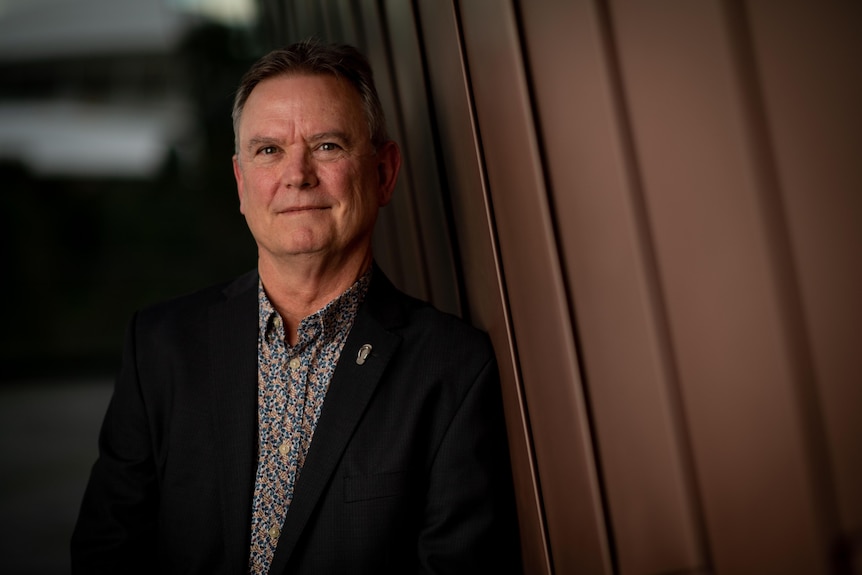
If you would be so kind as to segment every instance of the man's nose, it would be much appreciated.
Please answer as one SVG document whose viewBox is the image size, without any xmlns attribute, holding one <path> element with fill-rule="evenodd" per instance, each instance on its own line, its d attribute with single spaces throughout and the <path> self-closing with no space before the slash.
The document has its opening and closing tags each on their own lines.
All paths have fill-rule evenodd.
<svg viewBox="0 0 862 575">
<path fill-rule="evenodd" d="M 287 149 L 285 156 L 283 175 L 282 173 L 283 184 L 287 187 L 302 189 L 313 187 L 317 185 L 316 168 L 310 150 L 303 146 L 292 146 Z"/>
</svg>

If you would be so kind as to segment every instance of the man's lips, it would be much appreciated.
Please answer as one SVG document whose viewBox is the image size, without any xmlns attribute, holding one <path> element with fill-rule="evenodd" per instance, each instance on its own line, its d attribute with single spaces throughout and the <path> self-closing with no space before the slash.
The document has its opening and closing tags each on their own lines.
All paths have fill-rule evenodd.
<svg viewBox="0 0 862 575">
<path fill-rule="evenodd" d="M 324 206 L 311 205 L 307 206 L 295 206 L 281 209 L 276 212 L 282 214 L 290 214 L 324 210 L 329 209 L 329 206 Z"/>
</svg>

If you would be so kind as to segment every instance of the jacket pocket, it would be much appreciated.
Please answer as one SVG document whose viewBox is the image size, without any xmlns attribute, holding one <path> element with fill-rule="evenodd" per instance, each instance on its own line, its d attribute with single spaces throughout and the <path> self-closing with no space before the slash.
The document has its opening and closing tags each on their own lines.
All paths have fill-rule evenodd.
<svg viewBox="0 0 862 575">
<path fill-rule="evenodd" d="M 388 472 L 375 474 L 348 476 L 344 477 L 344 495 L 346 503 L 398 496 L 405 492 L 406 488 L 407 474 L 403 472 Z"/>
</svg>

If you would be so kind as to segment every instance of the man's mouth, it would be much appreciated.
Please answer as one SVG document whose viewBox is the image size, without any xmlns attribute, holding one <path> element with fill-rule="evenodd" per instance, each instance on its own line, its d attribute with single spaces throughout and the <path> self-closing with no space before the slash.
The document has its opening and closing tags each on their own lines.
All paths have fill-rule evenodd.
<svg viewBox="0 0 862 575">
<path fill-rule="evenodd" d="M 302 206 L 290 207 L 279 211 L 279 213 L 289 214 L 298 213 L 310 212 L 315 211 L 320 211 L 328 209 L 328 206 L 317 206 L 311 205 L 309 206 Z"/>
</svg>

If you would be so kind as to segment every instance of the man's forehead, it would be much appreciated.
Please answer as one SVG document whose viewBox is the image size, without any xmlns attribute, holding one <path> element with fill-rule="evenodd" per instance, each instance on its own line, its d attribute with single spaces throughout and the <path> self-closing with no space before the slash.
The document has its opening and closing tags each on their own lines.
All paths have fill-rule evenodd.
<svg viewBox="0 0 862 575">
<path fill-rule="evenodd" d="M 361 99 L 355 88 L 346 80 L 333 75 L 321 74 L 283 74 L 262 80 L 251 92 L 240 119 L 240 129 L 247 137 L 258 138 L 277 132 L 284 122 L 311 133 L 343 133 L 346 139 L 362 139 L 358 133 L 352 138 L 346 138 L 351 132 L 367 131 L 367 124 Z"/>
<path fill-rule="evenodd" d="M 365 115 L 361 98 L 354 88 L 346 81 L 333 76 L 323 75 L 282 75 L 261 81 L 250 94 L 245 104 L 242 116 L 248 115 L 252 116 L 278 114 L 293 116 L 298 120 L 305 121 L 315 120 L 328 116 L 333 118 L 338 117 L 348 121 L 357 120 L 361 122 Z"/>
<path fill-rule="evenodd" d="M 298 71 L 273 75 L 260 81 L 252 90 L 249 95 L 249 99 L 261 91 L 272 89 L 279 91 L 284 90 L 288 92 L 302 94 L 309 91 L 326 93 L 352 100 L 361 103 L 361 96 L 357 88 L 349 81 L 344 78 L 334 74 L 320 73 L 311 73 Z"/>
</svg>

